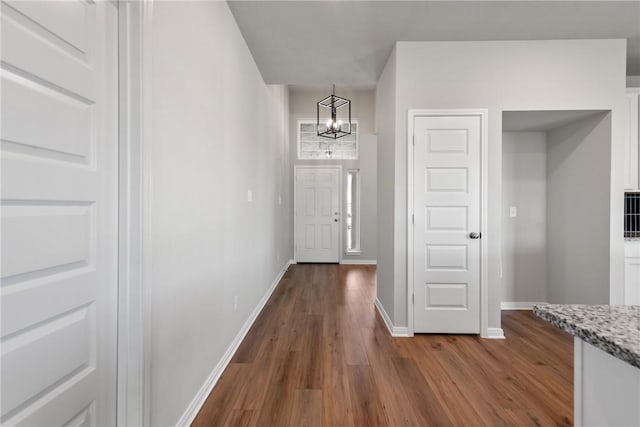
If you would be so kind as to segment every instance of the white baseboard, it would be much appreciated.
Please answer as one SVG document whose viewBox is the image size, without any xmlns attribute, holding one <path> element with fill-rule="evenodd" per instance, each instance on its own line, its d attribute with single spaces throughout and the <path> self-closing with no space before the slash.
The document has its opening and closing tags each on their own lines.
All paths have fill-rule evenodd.
<svg viewBox="0 0 640 427">
<path fill-rule="evenodd" d="M 294 260 L 294 259 L 290 259 L 289 261 L 289 265 L 293 265 L 298 263 Z"/>
<path fill-rule="evenodd" d="M 412 336 L 409 333 L 408 327 L 406 327 L 394 326 L 392 336 L 395 337 L 408 337 Z"/>
<path fill-rule="evenodd" d="M 382 318 L 391 336 L 396 337 L 409 337 L 408 327 L 399 327 L 393 326 L 391 320 L 386 311 L 377 297 L 376 296 L 375 302 L 375 306 Z"/>
<path fill-rule="evenodd" d="M 487 335 L 482 338 L 493 339 L 505 339 L 505 336 L 502 328 L 487 328 L 486 334 Z"/>
<path fill-rule="evenodd" d="M 542 304 L 542 302 L 511 302 L 507 301 L 501 303 L 501 310 L 532 310 L 534 306 L 538 304 Z"/>
<path fill-rule="evenodd" d="M 375 265 L 377 264 L 377 260 L 371 260 L 351 259 L 342 259 L 339 264 L 352 265 Z"/>
<path fill-rule="evenodd" d="M 377 297 L 376 298 L 374 304 L 376 308 L 380 314 L 390 334 L 393 335 L 393 325 L 386 311 Z"/>
<path fill-rule="evenodd" d="M 290 265 L 295 262 L 289 260 L 284 266 L 242 327 L 230 345 L 221 359 L 215 367 L 187 408 L 177 423 L 176 427 L 185 427 L 190 426 L 216 384 L 223 372 L 226 368 L 243 340 L 285 273 Z"/>
<path fill-rule="evenodd" d="M 408 327 L 404 327 L 394 326 L 391 320 L 383 306 L 376 296 L 375 302 L 375 306 L 382 318 L 390 334 L 394 337 L 410 337 L 409 331 Z M 502 328 L 487 328 L 486 332 L 483 336 L 483 338 L 492 339 L 505 339 L 504 333 Z"/>
</svg>

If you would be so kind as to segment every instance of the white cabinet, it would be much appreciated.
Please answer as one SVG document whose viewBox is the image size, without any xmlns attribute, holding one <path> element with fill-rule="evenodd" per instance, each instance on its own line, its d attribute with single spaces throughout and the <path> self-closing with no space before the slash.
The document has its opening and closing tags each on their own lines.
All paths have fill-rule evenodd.
<svg viewBox="0 0 640 427">
<path fill-rule="evenodd" d="M 588 426 L 640 426 L 640 373 L 640 369 L 611 355 L 575 336 L 574 341 L 574 423 L 575 427 Z"/>
<path fill-rule="evenodd" d="M 625 133 L 625 137 L 624 141 L 625 145 L 624 184 L 625 189 L 634 190 L 640 189 L 639 180 L 639 163 L 640 159 L 639 154 L 639 110 L 640 88 L 626 88 L 626 99 L 628 103 L 629 119 L 629 125 Z"/>
<path fill-rule="evenodd" d="M 640 305 L 640 240 L 636 241 L 625 241 L 625 305 Z"/>
</svg>

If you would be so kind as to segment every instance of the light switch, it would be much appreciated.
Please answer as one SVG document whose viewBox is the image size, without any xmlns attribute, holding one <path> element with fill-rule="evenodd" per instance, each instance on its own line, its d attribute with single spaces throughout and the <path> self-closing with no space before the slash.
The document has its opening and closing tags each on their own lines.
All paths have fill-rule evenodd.
<svg viewBox="0 0 640 427">
<path fill-rule="evenodd" d="M 253 201 L 252 190 L 248 190 L 247 193 L 247 200 L 248 202 L 252 202 Z"/>
<path fill-rule="evenodd" d="M 511 206 L 509 211 L 510 217 L 516 217 L 517 215 L 517 208 L 515 206 Z"/>
</svg>

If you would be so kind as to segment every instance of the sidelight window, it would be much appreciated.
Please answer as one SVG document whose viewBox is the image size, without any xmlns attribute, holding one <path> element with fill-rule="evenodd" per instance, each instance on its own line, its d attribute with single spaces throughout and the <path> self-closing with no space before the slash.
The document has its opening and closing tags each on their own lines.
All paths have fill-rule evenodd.
<svg viewBox="0 0 640 427">
<path fill-rule="evenodd" d="M 359 169 L 347 170 L 346 206 L 346 252 L 354 254 L 360 252 L 360 184 Z"/>
</svg>

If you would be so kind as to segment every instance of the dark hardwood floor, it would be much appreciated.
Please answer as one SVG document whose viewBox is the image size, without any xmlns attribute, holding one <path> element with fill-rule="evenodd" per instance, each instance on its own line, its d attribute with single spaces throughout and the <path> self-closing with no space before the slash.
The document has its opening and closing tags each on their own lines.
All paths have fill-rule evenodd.
<svg viewBox="0 0 640 427">
<path fill-rule="evenodd" d="M 419 335 L 413 338 L 392 338 L 374 307 L 375 291 L 375 267 L 338 265 L 293 265 L 285 275 L 194 421 L 193 426 L 500 426 L 560 426 L 573 424 L 573 342 L 571 336 L 536 318 L 528 311 L 502 312 L 502 324 L 507 340 L 485 340 L 475 336 Z"/>
</svg>

